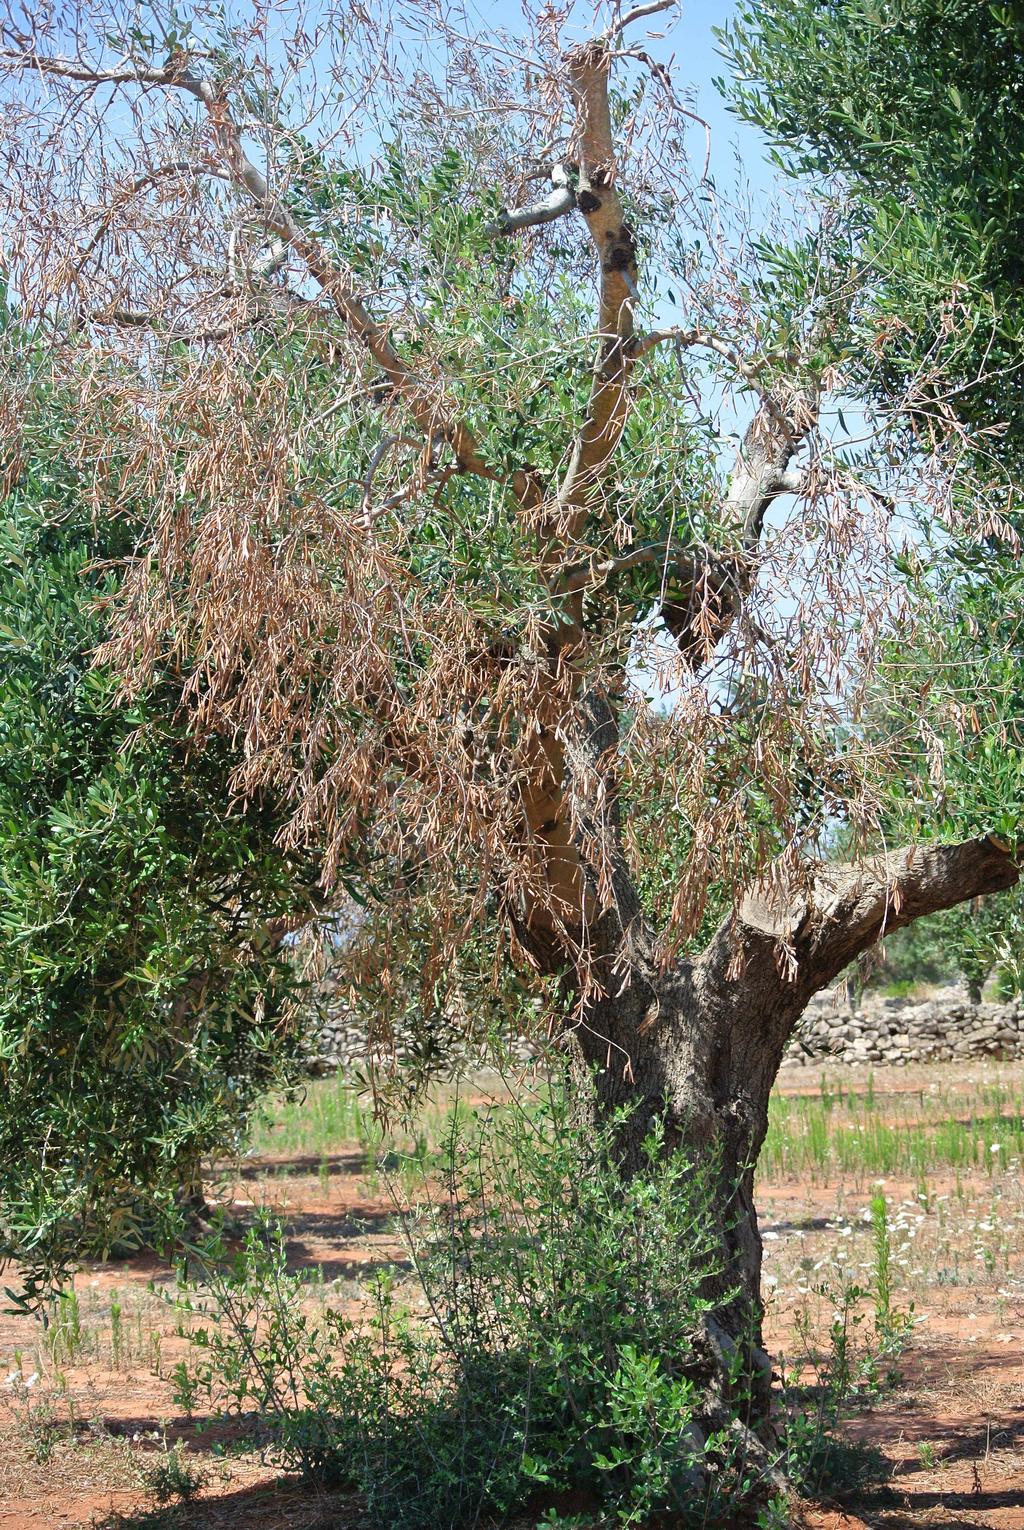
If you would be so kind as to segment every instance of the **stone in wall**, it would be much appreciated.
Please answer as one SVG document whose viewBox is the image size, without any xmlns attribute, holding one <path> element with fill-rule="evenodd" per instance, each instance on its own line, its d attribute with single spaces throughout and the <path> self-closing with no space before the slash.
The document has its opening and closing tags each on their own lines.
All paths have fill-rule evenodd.
<svg viewBox="0 0 1024 1530">
<path fill-rule="evenodd" d="M 306 1064 L 308 1071 L 315 1076 L 366 1069 L 369 1051 L 365 1026 L 359 1023 L 334 994 L 320 995 L 312 1022 Z M 429 1039 L 431 1055 L 443 1060 L 443 1071 L 453 1075 L 482 1069 L 489 1064 L 483 1048 L 476 1048 L 466 1040 L 464 1028 L 453 1022 L 435 1026 Z M 508 1051 L 512 1065 L 526 1066 L 536 1055 L 536 1049 L 526 1038 L 518 1037 L 510 1041 Z M 395 1049 L 398 1060 L 411 1060 L 418 1045 L 418 1055 L 422 1060 L 423 1036 L 415 1040 L 398 1034 L 395 1038 Z"/>
<path fill-rule="evenodd" d="M 816 1066 L 829 1059 L 850 1064 L 905 1065 L 909 1063 L 983 1057 L 1024 1058 L 1024 1002 L 972 1005 L 959 988 L 934 990 L 927 998 L 896 998 L 866 994 L 854 1010 L 842 990 L 827 990 L 813 999 L 785 1053 L 784 1066 Z M 366 1033 L 333 994 L 328 996 L 312 1029 L 308 1067 L 314 1075 L 364 1067 L 367 1055 Z M 468 1046 L 455 1023 L 435 1035 L 436 1051 L 454 1071 L 468 1071 L 486 1065 L 486 1058 Z M 522 1037 L 513 1044 L 513 1060 L 524 1065 L 531 1061 L 535 1049 Z M 410 1045 L 400 1036 L 395 1039 L 399 1058 L 410 1056 Z"/>
<path fill-rule="evenodd" d="M 865 995 L 855 1010 L 842 990 L 827 990 L 813 999 L 787 1049 L 783 1065 L 810 1066 L 829 1059 L 849 1063 L 881 1062 L 898 1066 L 913 1062 L 958 1060 L 976 1057 L 1024 1058 L 1024 1002 L 972 1005 L 959 987 L 934 991 L 926 998 L 902 998 Z"/>
</svg>

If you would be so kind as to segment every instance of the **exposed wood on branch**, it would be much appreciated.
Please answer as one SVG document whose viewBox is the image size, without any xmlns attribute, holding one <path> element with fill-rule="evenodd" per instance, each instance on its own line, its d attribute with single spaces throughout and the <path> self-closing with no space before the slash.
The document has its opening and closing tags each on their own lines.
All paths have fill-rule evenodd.
<svg viewBox="0 0 1024 1530">
<path fill-rule="evenodd" d="M 775 495 L 788 494 L 798 496 L 806 493 L 809 486 L 808 474 L 800 471 L 789 471 L 780 474 L 773 483 L 772 488 Z"/>
<path fill-rule="evenodd" d="M 983 836 L 957 844 L 905 847 L 848 865 L 826 866 L 817 871 L 809 887 L 796 895 L 780 895 L 767 878 L 749 891 L 712 939 L 700 963 L 715 971 L 732 968 L 740 985 L 752 980 L 763 985 L 768 969 L 774 965 L 779 995 L 789 992 L 798 1014 L 814 992 L 826 986 L 852 961 L 884 935 L 924 917 L 975 898 L 1014 887 L 1021 871 L 1004 844 L 994 836 Z M 774 960 L 779 950 L 786 954 L 783 962 Z"/>
<path fill-rule="evenodd" d="M 550 223 L 572 211 L 576 205 L 576 194 L 570 182 L 569 169 L 564 165 L 556 165 L 551 172 L 552 191 L 546 197 L 519 209 L 503 209 L 496 220 L 486 231 L 489 237 L 494 238 L 508 236 L 527 228 Z"/>
<path fill-rule="evenodd" d="M 552 501 L 544 503 L 541 526 L 542 564 L 551 593 L 563 603 L 564 621 L 551 632 L 555 668 L 574 664 L 573 652 L 582 650 L 582 586 L 572 583 L 579 571 L 567 565 L 567 552 L 577 542 L 614 457 L 628 416 L 628 384 L 632 366 L 633 308 L 637 290 L 636 250 L 619 193 L 609 99 L 611 59 L 607 41 L 597 39 L 571 51 L 566 60 L 569 87 L 577 114 L 570 155 L 578 164 L 576 206 L 586 223 L 598 265 L 598 345 L 585 417 L 573 443 L 567 470 Z M 559 709 L 540 693 L 535 727 L 533 780 L 523 789 L 524 810 L 532 835 L 545 846 L 546 896 L 528 916 L 534 939 L 552 948 L 590 939 L 600 905 L 582 859 L 568 801 L 566 756 Z"/>
<path fill-rule="evenodd" d="M 628 414 L 628 384 L 634 360 L 631 347 L 638 276 L 635 245 L 619 193 L 609 102 L 610 57 L 606 45 L 596 40 L 573 51 L 567 61 L 569 82 L 578 115 L 574 138 L 580 168 L 576 205 L 585 220 L 598 263 L 598 347 L 586 416 L 574 443 L 568 468 L 559 488 L 550 527 L 551 537 L 566 546 L 579 537 L 591 500 L 602 483 L 621 438 Z"/>
</svg>

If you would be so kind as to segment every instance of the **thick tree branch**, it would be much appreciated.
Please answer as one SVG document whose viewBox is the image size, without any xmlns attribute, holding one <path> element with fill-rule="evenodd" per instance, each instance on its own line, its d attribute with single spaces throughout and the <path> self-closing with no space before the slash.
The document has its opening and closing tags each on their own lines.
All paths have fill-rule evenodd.
<svg viewBox="0 0 1024 1530">
<path fill-rule="evenodd" d="M 737 455 L 725 501 L 726 522 L 739 534 L 742 545 L 752 552 L 759 542 L 766 513 L 775 498 L 782 492 L 791 492 L 787 475 L 795 453 L 817 421 L 818 404 L 816 383 L 778 386 L 765 395 L 745 433 Z"/>
<path fill-rule="evenodd" d="M 985 836 L 958 844 L 903 848 L 848 868 L 836 868 L 822 873 L 816 882 L 806 928 L 798 940 L 798 949 L 818 988 L 829 981 L 853 959 L 882 936 L 929 915 L 977 897 L 1010 888 L 1019 882 L 1019 868 L 1005 845 L 994 836 Z"/>
<path fill-rule="evenodd" d="M 725 525 L 735 533 L 743 554 L 733 561 L 728 579 L 707 578 L 704 583 L 705 609 L 695 610 L 692 590 L 687 598 L 685 615 L 681 620 L 679 603 L 663 603 L 663 615 L 685 659 L 694 664 L 705 660 L 733 621 L 756 573 L 756 553 L 767 509 L 780 494 L 803 494 L 809 484 L 805 474 L 789 470 L 793 457 L 818 419 L 817 381 L 773 381 L 769 371 L 784 362 L 796 375 L 800 359 L 798 355 L 769 355 L 748 359 L 715 333 L 697 327 L 656 330 L 632 341 L 631 353 L 638 358 L 669 342 L 679 350 L 705 348 L 727 361 L 741 379 L 760 394 L 760 403 L 738 449 L 724 504 Z"/>
<path fill-rule="evenodd" d="M 773 483 L 772 490 L 775 495 L 789 494 L 799 496 L 805 493 L 809 486 L 809 476 L 805 472 L 797 471 L 789 471 L 780 474 Z"/>
<path fill-rule="evenodd" d="M 634 360 L 631 343 L 634 331 L 633 309 L 637 293 L 636 249 L 616 184 L 616 167 L 609 101 L 610 58 L 606 44 L 595 40 L 572 51 L 567 60 L 570 87 L 577 111 L 575 138 L 580 169 L 576 205 L 585 219 L 599 265 L 599 342 L 586 417 L 574 443 L 568 468 L 558 491 L 550 532 L 563 545 L 578 539 L 594 492 L 600 485 L 621 438 L 628 411 L 627 387 Z"/>
<path fill-rule="evenodd" d="M 552 191 L 547 196 L 528 206 L 517 209 L 503 209 L 496 221 L 487 228 L 487 235 L 492 238 L 505 237 L 527 228 L 542 225 L 556 220 L 574 209 L 576 205 L 576 195 L 571 185 L 568 168 L 564 165 L 556 165 L 551 172 Z"/>
<path fill-rule="evenodd" d="M 706 654 L 720 634 L 726 615 L 730 619 L 739 606 L 747 583 L 746 558 L 742 555 L 729 555 L 700 545 L 659 542 L 641 545 L 619 556 L 602 560 L 594 559 L 569 569 L 561 584 L 567 594 L 593 592 L 618 574 L 649 563 L 659 565 L 671 591 L 663 596 L 660 603 L 662 620 L 675 639 L 681 655 L 692 664 Z"/>
<path fill-rule="evenodd" d="M 114 69 L 103 70 L 83 63 L 79 60 L 59 57 L 48 57 L 32 52 L 19 52 L 4 48 L 0 53 L 0 63 L 24 71 L 34 70 L 39 73 L 95 86 L 103 84 L 137 84 L 159 86 L 170 86 L 180 83 L 178 69 L 169 67 L 152 68 L 133 62 Z"/>
<path fill-rule="evenodd" d="M 255 328 L 268 319 L 289 309 L 308 311 L 314 305 L 286 287 L 263 286 L 257 291 L 232 280 L 202 295 L 204 304 L 216 300 L 239 302 L 244 299 L 245 309 L 229 320 L 213 325 L 186 327 L 182 322 L 167 324 L 165 314 L 158 309 L 133 309 L 115 305 L 93 311 L 84 316 L 93 324 L 102 327 L 146 329 L 165 342 L 189 345 L 216 344 Z"/>
<path fill-rule="evenodd" d="M 984 836 L 957 844 L 906 847 L 850 865 L 822 867 L 805 893 L 780 899 L 767 879 L 748 892 L 711 941 L 699 964 L 706 969 L 738 971 L 741 986 L 753 972 L 755 981 L 763 985 L 769 961 L 775 968 L 780 998 L 789 998 L 797 1015 L 812 996 L 880 938 L 920 918 L 1017 884 L 1021 871 L 1006 846 L 994 836 Z"/>
<path fill-rule="evenodd" d="M 94 311 L 87 316 L 90 323 L 103 327 L 152 330 L 162 340 L 169 344 L 196 345 L 208 345 L 219 344 L 237 334 L 240 326 L 231 324 L 205 329 L 160 328 L 160 315 L 149 310 L 133 310 L 114 307 L 110 309 Z"/>
<path fill-rule="evenodd" d="M 567 551 L 577 543 L 620 440 L 628 412 L 627 388 L 632 367 L 633 307 L 638 281 L 634 244 L 618 191 L 609 98 L 611 60 L 608 42 L 598 39 L 573 50 L 565 60 L 576 116 L 571 156 L 578 165 L 577 207 L 586 222 L 599 265 L 598 346 L 585 418 L 572 446 L 568 467 L 555 496 L 544 504 L 540 527 L 543 570 L 552 593 L 563 605 L 563 620 L 552 624 L 549 647 L 554 665 L 563 665 L 571 648 L 582 642 L 582 584 L 566 585 L 580 576 L 579 567 L 567 566 Z M 567 791 L 565 727 L 561 706 L 541 691 L 538 695 L 529 780 L 523 791 L 524 812 L 533 838 L 542 846 L 546 880 L 545 897 L 527 914 L 526 927 L 534 943 L 560 952 L 589 945 L 599 929 L 601 900 L 584 866 Z"/>
<path fill-rule="evenodd" d="M 733 622 L 756 577 L 758 547 L 767 510 L 781 493 L 802 494 L 808 485 L 804 474 L 790 471 L 791 460 L 816 423 L 818 412 L 817 383 L 813 381 L 777 384 L 765 393 L 740 445 L 725 498 L 724 522 L 740 544 L 729 581 L 707 581 L 704 606 L 695 620 L 690 615 L 679 632 L 669 619 L 670 611 L 663 603 L 663 616 L 676 637 L 681 654 L 692 666 L 705 662 Z"/>
</svg>

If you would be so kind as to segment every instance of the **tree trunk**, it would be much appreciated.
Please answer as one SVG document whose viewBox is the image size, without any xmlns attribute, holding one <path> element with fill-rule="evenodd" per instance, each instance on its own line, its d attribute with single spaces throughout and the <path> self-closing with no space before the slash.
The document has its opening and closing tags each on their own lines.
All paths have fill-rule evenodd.
<svg viewBox="0 0 1024 1530">
<path fill-rule="evenodd" d="M 627 1175 L 641 1165 L 643 1143 L 656 1117 L 664 1124 L 666 1150 L 683 1148 L 697 1165 L 713 1164 L 714 1211 L 721 1254 L 720 1267 L 705 1282 L 705 1293 L 717 1304 L 704 1329 L 709 1407 L 726 1404 L 765 1439 L 769 1438 L 771 1366 L 763 1345 L 761 1289 L 762 1248 L 753 1193 L 754 1168 L 767 1131 L 769 1095 L 795 1015 L 784 1007 L 748 1008 L 738 1017 L 729 1003 L 700 985 L 691 966 L 666 973 L 653 992 L 646 984 L 594 1007 L 570 1038 L 572 1084 L 580 1114 L 605 1114 L 627 1104 L 632 1110 L 620 1138 L 621 1165 Z"/>
<path fill-rule="evenodd" d="M 622 922 L 623 900 L 618 901 L 616 929 L 629 932 L 629 962 L 605 963 L 604 994 L 588 1003 L 568 1040 L 571 1086 L 580 1114 L 601 1116 L 627 1104 L 633 1108 L 620 1142 L 623 1173 L 639 1167 L 641 1146 L 655 1117 L 664 1122 L 666 1150 L 683 1147 L 698 1165 L 712 1164 L 721 1265 L 705 1285 L 716 1306 L 704 1325 L 708 1425 L 749 1428 L 767 1474 L 771 1469 L 771 1366 L 762 1341 L 761 1244 L 753 1192 L 754 1169 L 767 1132 L 769 1096 L 788 1040 L 810 998 L 883 933 L 981 891 L 994 891 L 1017 881 L 1017 867 L 1001 845 L 982 838 L 962 845 L 897 852 L 857 866 L 823 869 L 799 897 L 779 908 L 761 888 L 749 893 L 699 958 L 659 971 L 654 943 L 633 918 Z"/>
<path fill-rule="evenodd" d="M 1005 844 L 990 835 L 955 845 L 905 848 L 849 865 L 806 865 L 797 887 L 792 866 L 748 889 L 699 957 L 663 965 L 657 933 L 645 916 L 623 849 L 615 775 L 619 746 L 616 712 L 605 694 L 595 687 L 579 695 L 576 729 L 561 736 L 558 761 L 565 773 L 548 794 L 549 827 L 562 837 L 548 877 L 558 897 L 539 902 L 515 925 L 520 941 L 543 971 L 575 970 L 577 1022 L 566 1035 L 571 1088 L 578 1117 L 600 1117 L 622 1106 L 634 1107 L 619 1144 L 623 1174 L 634 1172 L 653 1119 L 664 1122 L 666 1151 L 681 1146 L 713 1176 L 720 1261 L 705 1288 L 716 1307 L 704 1319 L 706 1420 L 710 1428 L 743 1429 L 751 1454 L 772 1481 L 771 1369 L 762 1338 L 761 1245 L 753 1193 L 754 1170 L 767 1130 L 769 1097 L 788 1041 L 809 1000 L 882 936 L 931 913 L 1016 884 L 1019 871 Z"/>
</svg>

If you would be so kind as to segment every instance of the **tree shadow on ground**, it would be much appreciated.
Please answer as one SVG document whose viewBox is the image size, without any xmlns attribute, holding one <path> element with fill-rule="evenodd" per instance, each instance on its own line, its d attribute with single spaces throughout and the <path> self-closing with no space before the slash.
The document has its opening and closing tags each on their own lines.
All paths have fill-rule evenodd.
<svg viewBox="0 0 1024 1530">
<path fill-rule="evenodd" d="M 342 1243 L 371 1236 L 378 1236 L 396 1233 L 394 1209 L 390 1207 L 369 1207 L 356 1210 L 330 1211 L 285 1210 L 280 1216 L 288 1241 L 313 1238 Z"/>
<path fill-rule="evenodd" d="M 908 1458 L 892 1464 L 886 1483 L 864 1481 L 834 1495 L 841 1505 L 880 1530 L 917 1530 L 940 1523 L 944 1530 L 974 1530 L 983 1524 L 1024 1525 L 1024 1488 L 1021 1484 L 1018 1448 L 1024 1436 L 1024 1420 L 991 1420 L 981 1427 L 964 1429 L 962 1420 L 947 1430 L 948 1443 L 938 1448 L 931 1460 Z M 931 1442 L 941 1437 L 933 1416 L 926 1432 Z"/>
<path fill-rule="evenodd" d="M 973 1486 L 900 1493 L 898 1507 L 892 1508 L 892 1495 L 865 1492 L 852 1497 L 847 1505 L 868 1524 L 877 1526 L 879 1530 L 921 1530 L 927 1526 L 942 1526 L 942 1530 L 978 1530 L 981 1525 L 1020 1524 L 1019 1514 L 1024 1508 L 1024 1491 L 1014 1486 L 982 1488 L 980 1492 Z M 999 1513 L 998 1520 L 987 1517 Z M 1008 1512 L 1014 1517 L 1003 1520 Z"/>
<path fill-rule="evenodd" d="M 204 1495 L 183 1503 L 124 1513 L 117 1511 L 93 1523 L 93 1530 L 367 1530 L 358 1502 L 351 1493 L 328 1493 L 305 1483 L 281 1480 L 242 1488 L 220 1494 Z"/>
<path fill-rule="evenodd" d="M 966 1462 L 987 1460 L 992 1452 L 1000 1453 L 1018 1448 L 1024 1440 L 1024 1420 L 1013 1421 L 994 1418 L 972 1431 L 951 1427 L 944 1428 L 933 1419 L 924 1418 L 920 1429 L 913 1431 L 905 1426 L 902 1436 L 913 1443 L 923 1439 L 935 1446 L 935 1459 L 944 1466 Z M 918 1459 L 900 1462 L 893 1475 L 900 1477 L 912 1476 L 932 1470 Z"/>
<path fill-rule="evenodd" d="M 781 1235 L 794 1232 L 821 1231 L 831 1229 L 835 1224 L 835 1218 L 824 1216 L 814 1216 L 810 1217 L 799 1217 L 787 1220 L 763 1223 L 760 1228 L 762 1237 L 774 1233 Z"/>
<path fill-rule="evenodd" d="M 278 1159 L 271 1156 L 248 1159 L 240 1167 L 231 1169 L 236 1178 L 246 1181 L 264 1180 L 278 1178 L 318 1177 L 325 1174 L 330 1177 L 361 1175 L 375 1161 L 372 1152 L 357 1149 L 339 1153 L 302 1155 L 287 1159 Z"/>
<path fill-rule="evenodd" d="M 325 1258 L 317 1251 L 307 1249 L 301 1242 L 295 1243 L 289 1241 L 288 1268 L 291 1273 L 307 1269 L 314 1269 L 320 1274 L 325 1282 L 342 1281 L 351 1281 L 361 1286 L 379 1272 L 397 1272 L 406 1273 L 412 1269 L 412 1261 L 408 1256 L 394 1253 L 382 1253 L 378 1256 L 360 1256 Z"/>
<path fill-rule="evenodd" d="M 259 1420 L 253 1416 L 247 1419 L 226 1418 L 212 1414 L 178 1414 L 174 1416 L 148 1414 L 107 1416 L 100 1413 L 90 1421 L 79 1420 L 68 1426 L 78 1444 L 105 1438 L 136 1441 L 142 1457 L 180 1445 L 186 1446 L 190 1455 L 221 1455 L 226 1448 L 245 1444 L 261 1433 Z"/>
</svg>

